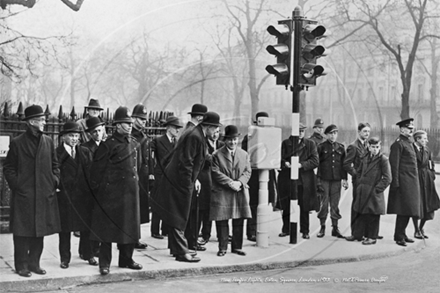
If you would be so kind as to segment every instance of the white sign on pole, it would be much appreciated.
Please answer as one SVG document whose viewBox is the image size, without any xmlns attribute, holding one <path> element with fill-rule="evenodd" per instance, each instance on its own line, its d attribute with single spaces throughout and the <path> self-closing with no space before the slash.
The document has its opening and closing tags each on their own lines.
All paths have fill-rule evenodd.
<svg viewBox="0 0 440 293">
<path fill-rule="evenodd" d="M 0 136 L 0 157 L 6 157 L 9 149 L 10 140 L 10 136 Z"/>
</svg>

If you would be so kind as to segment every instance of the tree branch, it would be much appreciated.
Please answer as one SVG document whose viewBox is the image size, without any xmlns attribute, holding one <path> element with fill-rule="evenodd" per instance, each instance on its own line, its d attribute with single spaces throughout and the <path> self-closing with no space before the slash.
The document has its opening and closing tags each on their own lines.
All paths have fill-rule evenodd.
<svg viewBox="0 0 440 293">
<path fill-rule="evenodd" d="M 74 11 L 79 11 L 82 5 L 85 0 L 77 0 L 75 5 L 71 1 L 67 0 L 61 0 L 64 4 Z"/>
</svg>

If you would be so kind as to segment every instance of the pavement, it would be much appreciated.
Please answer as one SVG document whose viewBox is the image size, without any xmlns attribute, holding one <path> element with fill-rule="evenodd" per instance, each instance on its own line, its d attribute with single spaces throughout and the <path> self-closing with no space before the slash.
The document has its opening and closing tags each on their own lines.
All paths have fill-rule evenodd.
<svg viewBox="0 0 440 293">
<path fill-rule="evenodd" d="M 311 231 L 309 240 L 302 239 L 298 232 L 298 244 L 289 244 L 289 237 L 278 237 L 282 224 L 280 211 L 275 211 L 270 214 L 268 226 L 269 230 L 269 246 L 265 248 L 256 246 L 255 242 L 248 241 L 244 235 L 243 249 L 248 255 L 241 256 L 228 252 L 224 257 L 217 257 L 218 244 L 216 237 L 215 225 L 213 225 L 211 240 L 204 246 L 208 249 L 203 252 L 197 252 L 202 261 L 195 263 L 177 262 L 169 253 L 167 246 L 167 239 L 160 240 L 150 237 L 150 224 L 144 224 L 141 228 L 142 236 L 141 240 L 147 243 L 148 247 L 143 250 L 135 250 L 133 259 L 144 267 L 138 271 L 117 267 L 118 251 L 113 243 L 113 259 L 109 275 L 101 276 L 98 267 L 89 265 L 86 261 L 80 259 L 77 252 L 79 239 L 72 236 L 72 260 L 68 269 L 61 269 L 58 251 L 58 235 L 52 235 L 44 238 L 44 249 L 41 260 L 41 267 L 46 270 L 48 274 L 42 276 L 34 274 L 29 278 L 20 277 L 14 270 L 12 234 L 0 234 L 0 292 L 29 292 L 58 290 L 98 283 L 119 282 L 136 280 L 161 279 L 250 271 L 254 271 L 323 265 L 335 263 L 352 262 L 388 257 L 422 249 L 426 246 L 440 247 L 440 231 L 429 226 L 440 226 L 427 221 L 425 233 L 429 235 L 429 239 L 423 240 L 415 239 L 415 243 L 409 243 L 407 247 L 397 246 L 393 240 L 395 215 L 385 215 L 381 217 L 380 233 L 384 238 L 373 245 L 363 245 L 359 242 L 351 242 L 331 236 L 331 222 L 328 218 L 326 234 L 322 239 L 315 236 L 319 230 L 319 221 L 314 212 L 310 215 Z M 349 223 L 351 199 L 351 183 L 350 188 L 342 192 L 340 207 L 342 218 L 339 222 L 339 228 L 346 237 L 350 235 Z M 407 229 L 408 236 L 412 238 L 414 230 L 411 222 Z M 439 222 L 440 218 L 436 217 L 434 221 Z"/>
</svg>

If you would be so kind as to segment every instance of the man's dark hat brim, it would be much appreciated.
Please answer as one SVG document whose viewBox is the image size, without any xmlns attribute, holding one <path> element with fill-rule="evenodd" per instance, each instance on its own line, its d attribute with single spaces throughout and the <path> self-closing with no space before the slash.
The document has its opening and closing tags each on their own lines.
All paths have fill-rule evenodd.
<svg viewBox="0 0 440 293">
<path fill-rule="evenodd" d="M 45 114 L 41 106 L 37 105 L 32 105 L 28 107 L 27 107 L 24 112 L 25 112 L 25 116 L 23 119 L 23 120 L 27 120 L 39 117 L 45 116 Z"/>
<path fill-rule="evenodd" d="M 188 114 L 195 115 L 204 115 L 208 112 L 208 108 L 205 105 L 201 104 L 194 104 L 190 112 L 188 112 Z"/>
<path fill-rule="evenodd" d="M 96 117 L 91 117 L 93 118 L 89 118 L 86 122 L 87 129 L 86 127 L 85 131 L 88 132 L 90 132 L 94 130 L 97 127 L 105 124 L 105 122 L 101 121 L 102 120 Z M 95 121 L 98 123 L 95 123 L 89 126 L 87 122 L 91 123 L 89 122 L 91 121 Z M 96 118 L 98 119 L 95 119 Z"/>
<path fill-rule="evenodd" d="M 168 117 L 166 121 L 163 121 L 163 126 L 165 126 L 165 127 L 169 125 L 170 126 L 174 126 L 178 128 L 183 128 L 183 125 L 182 125 L 177 117 Z"/>
</svg>

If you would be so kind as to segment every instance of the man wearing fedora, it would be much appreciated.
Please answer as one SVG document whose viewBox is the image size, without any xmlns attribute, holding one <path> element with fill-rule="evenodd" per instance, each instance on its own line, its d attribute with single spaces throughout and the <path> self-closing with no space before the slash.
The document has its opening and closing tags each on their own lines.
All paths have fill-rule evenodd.
<svg viewBox="0 0 440 293">
<path fill-rule="evenodd" d="M 115 112 L 114 118 L 115 132 L 105 142 L 101 143 L 95 154 L 93 162 L 90 182 L 96 201 L 92 218 L 92 232 L 91 239 L 101 242 L 99 257 L 100 274 L 107 275 L 110 271 L 110 265 L 112 257 L 112 243 L 118 243 L 119 253 L 118 267 L 139 270 L 143 267 L 132 259 L 135 244 L 140 240 L 139 179 L 138 172 L 140 165 L 141 157 L 139 151 L 140 145 L 130 134 L 132 130 L 132 124 L 131 111 L 126 107 L 121 106 Z"/>
<path fill-rule="evenodd" d="M 252 217 L 246 221 L 246 233 L 248 241 L 256 242 L 257 222 L 257 209 L 259 202 L 259 169 L 252 169 L 252 173 L 250 179 L 248 183 L 249 185 L 250 205 Z M 269 170 L 269 180 L 268 184 L 269 194 L 269 203 L 276 203 L 276 188 L 275 183 L 276 181 L 275 176 L 276 178 L 275 170 Z M 269 114 L 266 112 L 257 112 L 255 119 L 254 124 L 258 126 L 258 119 L 261 117 L 269 117 Z M 243 139 L 241 146 L 244 151 L 248 152 L 248 135 L 246 134 Z"/>
<path fill-rule="evenodd" d="M 225 255 L 227 251 L 229 231 L 228 221 L 232 218 L 232 233 L 231 252 L 245 257 L 246 253 L 242 250 L 243 238 L 243 229 L 244 219 L 251 219 L 251 212 L 249 204 L 249 193 L 247 184 L 251 175 L 251 167 L 248 153 L 240 148 L 237 147 L 239 135 L 238 128 L 234 125 L 227 125 L 225 129 L 224 139 L 225 145 L 213 153 L 212 161 L 212 173 L 213 185 L 210 206 L 210 220 L 216 221 L 216 225 L 219 243 L 219 250 L 217 255 L 221 257 Z"/>
<path fill-rule="evenodd" d="M 39 274 L 46 274 L 45 270 L 39 266 L 44 244 L 43 240 L 45 236 L 60 232 L 60 223 L 56 189 L 59 183 L 60 170 L 53 141 L 49 136 L 42 134 L 46 123 L 45 115 L 41 106 L 33 105 L 25 109 L 26 132 L 11 140 L 9 150 L 5 160 L 3 170 L 7 181 L 12 192 L 11 203 L 10 230 L 13 234 L 15 271 L 22 277 L 30 277 L 32 272 Z"/>
<path fill-rule="evenodd" d="M 194 190 L 200 190 L 200 184 L 196 183 L 199 173 L 203 166 L 207 153 L 207 145 L 206 138 L 219 130 L 220 125 L 220 118 L 218 114 L 214 112 L 207 112 L 202 122 L 198 125 L 190 132 L 179 139 L 177 144 L 164 171 L 163 176 L 154 195 L 152 202 L 153 207 L 160 217 L 169 227 L 169 233 L 168 238 L 171 254 L 175 255 L 177 261 L 192 262 L 197 262 L 201 259 L 194 256 L 189 253 L 188 244 L 184 234 L 184 231 L 187 225 L 193 197 Z"/>
<path fill-rule="evenodd" d="M 420 218 L 421 214 L 421 201 L 419 179 L 417 164 L 417 158 L 413 143 L 412 136 L 414 127 L 413 122 L 414 118 L 408 118 L 395 124 L 399 126 L 400 131 L 400 135 L 390 147 L 390 155 L 389 160 L 391 167 L 392 180 L 390 186 L 387 210 L 387 214 L 396 214 L 396 220 L 394 236 L 394 240 L 398 246 L 406 246 L 406 243 L 412 243 L 415 241 L 406 235 L 406 228 L 411 217 L 415 217 Z"/>
<path fill-rule="evenodd" d="M 150 207 L 149 206 L 149 198 L 150 182 L 153 178 L 153 167 L 150 149 L 150 138 L 144 132 L 147 119 L 147 110 L 145 106 L 141 104 L 139 104 L 134 107 L 132 114 L 133 122 L 133 128 L 131 134 L 137 141 L 140 145 L 141 164 L 139 168 L 139 186 L 140 208 L 140 224 L 148 223 L 150 221 L 149 214 Z M 145 249 L 148 245 L 143 242 L 139 241 L 135 244 L 135 248 L 140 249 Z"/>
<path fill-rule="evenodd" d="M 81 255 L 83 259 L 87 260 L 90 265 L 99 265 L 94 258 L 90 238 L 90 229 L 92 210 L 94 202 L 93 195 L 90 188 L 88 179 L 92 160 L 92 152 L 87 148 L 79 145 L 79 138 L 82 131 L 78 123 L 70 121 L 63 124 L 63 130 L 59 133 L 62 137 L 62 143 L 56 150 L 61 171 L 59 188 L 57 193 L 61 224 L 61 231 L 59 234 L 59 250 L 61 262 L 60 267 L 64 269 L 68 268 L 71 258 L 71 232 L 76 231 L 80 231 L 80 237 Z"/>
<path fill-rule="evenodd" d="M 318 217 L 320 220 L 321 228 L 316 237 L 322 238 L 325 234 L 325 223 L 328 215 L 329 205 L 330 207 L 330 216 L 332 223 L 332 231 L 331 235 L 340 238 L 344 238 L 338 228 L 338 221 L 341 217 L 339 210 L 339 204 L 341 193 L 341 184 L 344 189 L 348 189 L 347 177 L 347 173 L 343 168 L 343 164 L 346 154 L 344 145 L 336 141 L 338 133 L 338 129 L 336 125 L 332 124 L 326 128 L 324 133 L 327 137 L 327 140 L 317 146 L 319 159 L 318 174 L 318 184 L 322 187 L 323 193 L 320 200 L 320 209 L 318 213 Z"/>
<path fill-rule="evenodd" d="M 89 103 L 88 105 L 84 107 L 86 112 L 86 114 L 84 118 L 80 119 L 77 121 L 83 131 L 81 134 L 81 142 L 84 143 L 90 140 L 91 136 L 89 132 L 85 131 L 87 127 L 86 122 L 89 118 L 96 117 L 100 118 L 98 117 L 102 114 L 103 109 L 100 105 L 99 101 L 96 99 L 90 99 Z M 107 135 L 104 127 L 104 134 L 103 139 L 105 140 L 107 137 Z"/>
<path fill-rule="evenodd" d="M 151 150 L 153 154 L 155 161 L 154 174 L 155 182 L 158 183 L 161 181 L 165 168 L 165 164 L 169 158 L 169 156 L 174 148 L 180 130 L 183 126 L 177 117 L 173 116 L 169 116 L 163 124 L 164 127 L 166 127 L 166 132 L 164 135 L 154 138 L 151 144 Z M 162 222 L 162 228 L 161 226 L 162 235 L 159 233 L 161 220 L 159 216 L 152 208 L 151 233 L 151 237 L 158 239 L 163 239 L 168 233 L 168 229 L 166 224 Z M 155 184 L 154 189 L 152 193 L 154 194 L 158 188 L 158 184 Z M 159 193 L 157 196 L 161 196 Z"/>
<path fill-rule="evenodd" d="M 325 141 L 326 141 L 326 138 L 324 132 L 324 123 L 322 119 L 321 118 L 317 118 L 315 121 L 313 128 L 313 134 L 308 138 L 315 142 L 316 146 Z"/>
<path fill-rule="evenodd" d="M 316 144 L 311 140 L 304 137 L 306 126 L 300 123 L 299 130 L 298 151 L 294 153 L 293 142 L 294 137 L 292 136 L 282 142 L 281 151 L 281 170 L 278 177 L 278 183 L 280 198 L 281 209 L 283 210 L 282 218 L 283 222 L 282 230 L 279 236 L 284 237 L 290 234 L 290 201 L 292 197 L 291 164 L 291 156 L 299 156 L 299 161 L 298 196 L 298 203 L 300 210 L 300 233 L 302 233 L 302 238 L 309 239 L 310 226 L 309 215 L 310 211 L 319 211 L 319 202 L 316 190 L 316 177 L 313 170 L 319 166 L 319 159 Z"/>
</svg>

